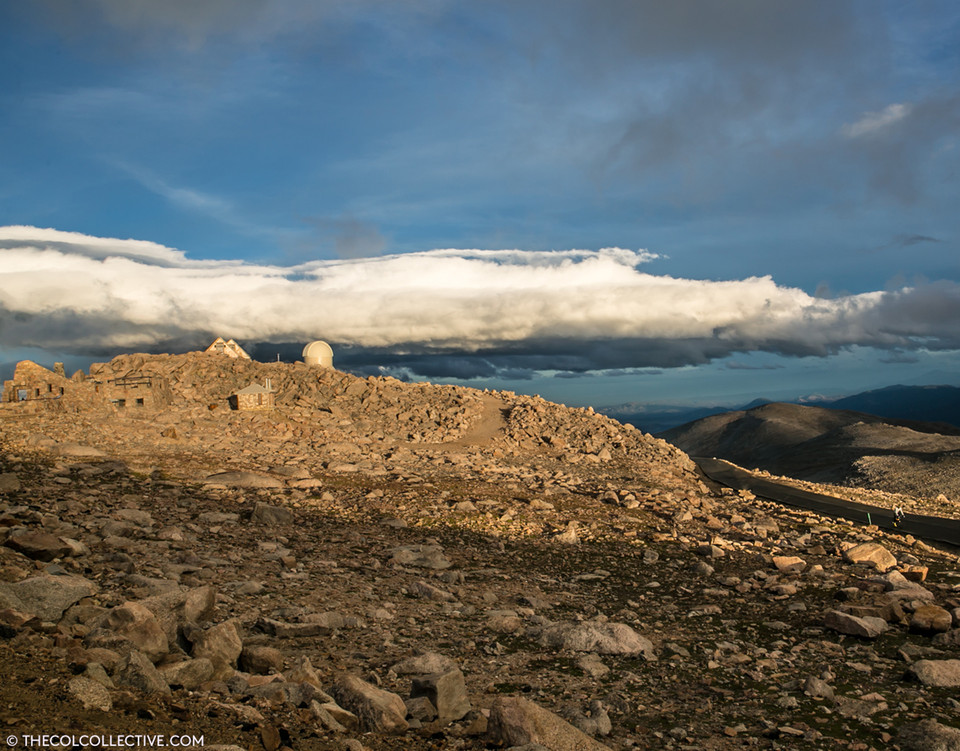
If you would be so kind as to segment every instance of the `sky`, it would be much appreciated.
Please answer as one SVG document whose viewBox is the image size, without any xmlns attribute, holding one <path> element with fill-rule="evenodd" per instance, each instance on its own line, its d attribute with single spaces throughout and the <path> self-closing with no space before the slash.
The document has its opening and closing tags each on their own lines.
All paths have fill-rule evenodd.
<svg viewBox="0 0 960 751">
<path fill-rule="evenodd" d="M 184 351 L 206 346 L 217 334 L 237 339 L 261 359 L 295 359 L 304 343 L 320 337 L 334 345 L 337 366 L 355 372 L 537 393 L 568 404 L 737 404 L 759 397 L 835 396 L 897 383 L 960 382 L 960 4 L 947 2 L 520 0 L 37 0 L 0 4 L 0 367 L 5 378 L 18 358 L 81 367 L 124 351 Z"/>
</svg>

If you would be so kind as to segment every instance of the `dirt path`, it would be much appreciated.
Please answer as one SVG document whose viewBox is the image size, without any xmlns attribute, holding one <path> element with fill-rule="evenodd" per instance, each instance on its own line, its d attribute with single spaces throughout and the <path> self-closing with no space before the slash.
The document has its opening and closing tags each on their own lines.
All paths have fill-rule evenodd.
<svg viewBox="0 0 960 751">
<path fill-rule="evenodd" d="M 485 395 L 481 396 L 483 403 L 484 409 L 479 421 L 459 438 L 441 443 L 428 443 L 408 444 L 409 448 L 450 450 L 467 447 L 489 445 L 506 427 L 505 413 L 509 408 L 503 400 L 493 395 Z"/>
</svg>

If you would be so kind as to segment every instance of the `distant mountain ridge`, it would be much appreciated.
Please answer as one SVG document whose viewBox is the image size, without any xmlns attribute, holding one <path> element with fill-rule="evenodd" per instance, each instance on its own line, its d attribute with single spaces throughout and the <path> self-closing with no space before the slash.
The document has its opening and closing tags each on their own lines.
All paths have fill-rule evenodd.
<svg viewBox="0 0 960 751">
<path fill-rule="evenodd" d="M 919 421 L 935 423 L 946 423 L 955 427 L 960 427 L 960 388 L 946 385 L 934 386 L 914 386 L 894 385 L 888 387 L 856 394 L 822 405 L 829 408 L 852 410 L 894 419 Z"/>
<path fill-rule="evenodd" d="M 747 410 L 736 410 L 706 417 L 657 434 L 692 456 L 706 456 L 726 459 L 747 468 L 758 468 L 776 474 L 814 482 L 863 485 L 889 491 L 934 497 L 943 492 L 954 498 L 960 496 L 960 428 L 942 422 L 935 424 L 888 418 L 850 410 L 785 403 L 770 403 Z"/>
<path fill-rule="evenodd" d="M 949 433 L 951 429 L 960 429 L 960 387 L 948 385 L 930 385 L 912 386 L 899 384 L 855 394 L 834 400 L 804 401 L 800 399 L 780 403 L 813 406 L 828 409 L 849 410 L 895 420 L 904 420 L 938 424 Z M 773 402 L 761 398 L 739 407 L 701 407 L 667 406 L 657 409 L 641 409 L 639 404 L 631 404 L 599 410 L 623 423 L 629 423 L 646 432 L 657 434 L 706 417 L 733 411 L 742 411 Z"/>
</svg>

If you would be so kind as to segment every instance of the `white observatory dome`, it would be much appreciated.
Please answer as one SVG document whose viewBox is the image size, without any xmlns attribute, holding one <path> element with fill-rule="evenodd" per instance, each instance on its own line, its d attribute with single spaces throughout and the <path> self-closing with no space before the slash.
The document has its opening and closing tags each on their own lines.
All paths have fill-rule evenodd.
<svg viewBox="0 0 960 751">
<path fill-rule="evenodd" d="M 314 341 L 305 346 L 302 353 L 304 363 L 308 365 L 329 368 L 333 368 L 333 350 L 325 341 Z"/>
</svg>

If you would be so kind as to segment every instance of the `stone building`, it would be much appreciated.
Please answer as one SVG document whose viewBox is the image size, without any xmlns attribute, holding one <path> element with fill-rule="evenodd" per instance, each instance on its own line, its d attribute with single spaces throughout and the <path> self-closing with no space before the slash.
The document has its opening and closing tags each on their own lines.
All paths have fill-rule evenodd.
<svg viewBox="0 0 960 751">
<path fill-rule="evenodd" d="M 29 361 L 22 361 L 17 364 L 13 379 L 4 382 L 3 402 L 32 411 L 44 409 L 95 410 L 112 407 L 118 410 L 159 410 L 170 404 L 173 398 L 172 392 L 166 379 L 161 376 L 132 372 L 112 378 L 71 379 Z"/>
<path fill-rule="evenodd" d="M 15 370 L 13 379 L 3 382 L 3 401 L 9 403 L 51 401 L 59 400 L 66 395 L 74 384 L 66 378 L 31 361 L 24 361 L 18 363 Z"/>
<path fill-rule="evenodd" d="M 225 340 L 221 337 L 217 337 L 205 351 L 206 353 L 221 354 L 236 359 L 240 359 L 251 360 L 251 358 L 242 347 L 238 344 L 233 339 Z"/>
<path fill-rule="evenodd" d="M 86 382 L 91 383 L 96 393 L 118 410 L 150 410 L 161 409 L 172 402 L 172 394 L 165 379 L 158 376 L 141 373 L 130 373 L 123 376 L 100 381 Z"/>
<path fill-rule="evenodd" d="M 235 410 L 269 410 L 275 408 L 275 394 L 270 379 L 266 379 L 263 386 L 254 383 L 236 392 L 229 399 L 231 408 Z"/>
</svg>

